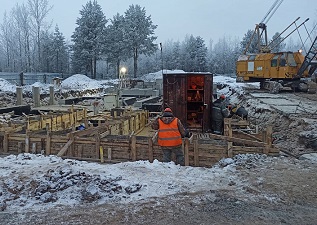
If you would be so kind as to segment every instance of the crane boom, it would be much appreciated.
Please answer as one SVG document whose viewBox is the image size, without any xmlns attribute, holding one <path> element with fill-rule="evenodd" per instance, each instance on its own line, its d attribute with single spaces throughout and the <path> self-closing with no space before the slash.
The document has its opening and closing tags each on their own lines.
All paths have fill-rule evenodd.
<svg viewBox="0 0 317 225">
<path fill-rule="evenodd" d="M 267 33 L 267 28 L 266 24 L 270 19 L 279 7 L 283 1 L 284 0 L 276 0 L 272 5 L 269 10 L 265 15 L 261 22 L 258 24 L 256 24 L 256 27 L 252 36 L 245 50 L 244 49 L 244 54 L 246 54 L 252 42 L 254 37 L 257 36 L 258 53 L 259 52 L 261 52 L 261 43 L 263 32 L 265 36 L 264 38 L 265 46 L 264 50 L 265 49 L 267 49 L 268 42 Z M 256 34 L 258 35 L 255 35 Z"/>
<path fill-rule="evenodd" d="M 310 49 L 306 55 L 304 61 L 298 71 L 298 74 L 296 74 L 300 77 L 302 76 L 304 72 L 316 57 L 317 53 L 317 35 L 310 48 Z M 310 73 L 312 73 L 315 71 L 310 71 Z M 314 69 L 316 69 L 315 66 Z"/>
</svg>

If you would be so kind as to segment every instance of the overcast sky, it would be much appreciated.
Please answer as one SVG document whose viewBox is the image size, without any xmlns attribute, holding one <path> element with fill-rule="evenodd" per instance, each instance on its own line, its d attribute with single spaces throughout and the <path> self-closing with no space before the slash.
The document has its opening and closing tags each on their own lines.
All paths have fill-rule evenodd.
<svg viewBox="0 0 317 225">
<path fill-rule="evenodd" d="M 145 8 L 147 15 L 151 15 L 152 20 L 158 27 L 154 34 L 158 36 L 157 43 L 169 40 L 182 41 L 187 34 L 191 34 L 195 36 L 200 36 L 208 43 L 211 38 L 215 42 L 225 35 L 233 38 L 237 37 L 241 39 L 248 29 L 254 29 L 256 24 L 262 20 L 275 0 L 159 0 L 99 0 L 98 2 L 101 6 L 105 15 L 108 19 L 113 17 L 117 13 L 123 15 L 130 5 L 137 4 Z M 309 31 L 313 28 L 313 24 L 317 21 L 317 0 L 285 0 L 278 9 L 267 24 L 269 37 L 273 36 L 275 32 L 281 32 L 298 17 L 302 17 L 299 23 L 307 18 L 311 18 L 306 24 Z M 76 26 L 76 20 L 79 16 L 79 12 L 88 0 L 48 0 L 53 7 L 48 18 L 53 21 L 53 29 L 57 23 L 60 29 L 68 41 Z M 0 12 L 1 24 L 4 11 L 8 12 L 13 8 L 16 3 L 26 3 L 28 0 L 0 0 L 1 4 Z M 294 38 L 298 38 L 298 34 L 294 33 Z M 303 28 L 302 32 L 306 32 Z"/>
</svg>

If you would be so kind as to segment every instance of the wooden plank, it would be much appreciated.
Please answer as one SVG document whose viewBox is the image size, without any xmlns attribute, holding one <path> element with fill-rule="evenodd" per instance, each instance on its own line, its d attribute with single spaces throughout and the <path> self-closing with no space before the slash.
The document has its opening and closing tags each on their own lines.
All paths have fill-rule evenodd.
<svg viewBox="0 0 317 225">
<path fill-rule="evenodd" d="M 218 158 L 220 159 L 224 157 L 224 154 L 220 153 L 199 152 L 198 157 L 199 155 L 199 167 L 200 165 L 201 167 L 200 162 L 208 159 L 209 158 Z M 194 157 L 195 157 L 194 152 L 189 152 L 189 156 Z M 225 153 L 227 150 L 224 151 L 224 152 Z M 196 166 L 195 163 L 194 165 Z"/>
<path fill-rule="evenodd" d="M 46 123 L 46 129 L 47 133 L 46 138 L 46 142 L 45 151 L 46 155 L 50 155 L 51 153 L 51 133 L 49 127 L 48 123 L 47 125 Z"/>
<path fill-rule="evenodd" d="M 244 139 L 253 140 L 261 142 L 263 140 L 257 136 L 243 132 L 244 131 L 238 131 L 238 132 L 234 134 L 234 136 L 239 138 Z"/>
<path fill-rule="evenodd" d="M 104 163 L 104 151 L 102 146 L 98 147 L 100 148 L 100 162 L 103 163 Z"/>
<path fill-rule="evenodd" d="M 83 146 L 82 145 L 78 145 L 77 152 L 78 150 L 77 155 L 79 158 L 82 158 L 83 152 Z"/>
<path fill-rule="evenodd" d="M 29 153 L 30 148 L 29 144 L 30 146 L 30 142 L 29 133 L 30 132 L 26 131 L 25 144 L 25 152 L 28 153 Z"/>
<path fill-rule="evenodd" d="M 226 136 L 214 134 L 209 133 L 210 138 L 213 138 L 217 140 L 217 139 L 229 141 L 237 143 L 241 143 L 241 144 L 257 146 L 261 147 L 265 146 L 265 143 L 256 141 L 252 141 L 238 138 Z"/>
<path fill-rule="evenodd" d="M 137 136 L 133 135 L 131 137 L 131 157 L 132 161 L 136 161 L 137 159 L 136 154 L 137 156 L 136 151 L 136 137 Z"/>
<path fill-rule="evenodd" d="M 7 133 L 5 133 L 3 141 L 3 149 L 5 153 L 8 152 L 9 148 L 9 139 L 8 141 L 9 137 L 9 134 Z"/>
<path fill-rule="evenodd" d="M 148 138 L 148 150 L 149 162 L 153 163 L 152 162 L 154 161 L 153 148 L 153 143 L 152 138 Z"/>
<path fill-rule="evenodd" d="M 96 138 L 95 143 L 96 152 L 95 157 L 97 158 L 101 158 L 100 153 L 100 149 L 101 145 L 100 142 L 100 138 L 99 133 L 96 133 L 95 136 L 95 140 Z"/>
<path fill-rule="evenodd" d="M 199 166 L 199 153 L 198 144 L 198 140 L 196 140 L 198 139 L 194 140 L 194 164 L 195 166 Z"/>
<path fill-rule="evenodd" d="M 112 148 L 108 147 L 108 160 L 111 161 L 112 159 Z"/>
<path fill-rule="evenodd" d="M 185 166 L 189 166 L 189 139 L 187 138 L 185 138 L 184 142 L 184 146 L 183 144 L 184 148 L 183 147 L 184 151 L 185 165 Z"/>
<path fill-rule="evenodd" d="M 32 154 L 36 154 L 36 142 L 35 144 L 33 141 L 31 150 Z"/>
<path fill-rule="evenodd" d="M 57 156 L 61 157 L 62 156 L 66 153 L 69 147 L 70 145 L 71 147 L 71 145 L 74 141 L 74 140 L 72 137 L 64 146 L 58 153 Z"/>
<path fill-rule="evenodd" d="M 22 142 L 18 142 L 18 154 L 22 153 Z"/>
<path fill-rule="evenodd" d="M 268 126 L 266 130 L 266 144 L 265 148 L 263 152 L 264 154 L 268 154 L 269 152 L 269 150 L 272 146 L 272 135 L 273 131 L 271 126 Z"/>
</svg>

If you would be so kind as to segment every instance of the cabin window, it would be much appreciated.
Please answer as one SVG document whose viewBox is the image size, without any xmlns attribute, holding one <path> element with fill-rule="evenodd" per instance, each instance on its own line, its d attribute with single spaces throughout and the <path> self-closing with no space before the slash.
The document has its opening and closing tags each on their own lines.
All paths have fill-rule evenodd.
<svg viewBox="0 0 317 225">
<path fill-rule="evenodd" d="M 281 54 L 280 61 L 280 65 L 281 67 L 285 67 L 286 65 L 286 57 L 284 53 L 282 56 Z"/>
<path fill-rule="evenodd" d="M 256 56 L 254 55 L 250 55 L 249 58 L 250 61 L 254 61 Z"/>
<path fill-rule="evenodd" d="M 271 61 L 271 67 L 277 67 L 277 62 L 279 55 L 277 55 L 273 57 Z"/>
<path fill-rule="evenodd" d="M 294 55 L 292 53 L 288 53 L 287 56 L 287 62 L 289 66 L 297 66 L 296 62 L 294 58 Z"/>
</svg>

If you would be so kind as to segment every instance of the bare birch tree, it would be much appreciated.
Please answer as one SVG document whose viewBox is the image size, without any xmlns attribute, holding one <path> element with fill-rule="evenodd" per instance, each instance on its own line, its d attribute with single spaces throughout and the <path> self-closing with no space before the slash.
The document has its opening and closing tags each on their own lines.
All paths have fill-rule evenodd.
<svg viewBox="0 0 317 225">
<path fill-rule="evenodd" d="M 37 69 L 41 71 L 41 31 L 45 26 L 45 19 L 52 8 L 52 6 L 49 6 L 49 1 L 47 0 L 28 0 L 28 7 L 30 12 L 31 22 L 32 27 L 35 32 L 36 38 L 37 51 L 38 55 L 37 54 L 38 60 L 38 65 Z"/>
</svg>

